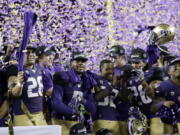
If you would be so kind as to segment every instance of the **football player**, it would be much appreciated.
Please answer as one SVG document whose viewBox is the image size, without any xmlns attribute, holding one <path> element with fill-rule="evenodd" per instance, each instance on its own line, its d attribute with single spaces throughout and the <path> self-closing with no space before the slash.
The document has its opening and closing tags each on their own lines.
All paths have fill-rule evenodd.
<svg viewBox="0 0 180 135">
<path fill-rule="evenodd" d="M 167 80 L 162 82 L 157 88 L 157 89 L 155 92 L 156 97 L 161 97 L 165 98 L 163 99 L 159 102 L 156 105 L 157 108 L 161 108 L 159 110 L 159 114 L 163 123 L 164 123 L 164 134 L 173 134 L 174 132 L 173 125 L 175 125 L 176 124 L 178 128 L 178 133 L 180 133 L 180 111 L 179 113 L 180 103 L 180 58 L 176 58 L 170 62 L 169 69 L 170 79 Z"/>
<path fill-rule="evenodd" d="M 51 56 L 51 50 L 45 46 L 39 46 L 38 48 L 37 46 L 36 52 L 36 56 L 38 56 L 38 59 L 37 59 L 39 66 L 44 68 L 45 67 L 48 65 L 50 54 Z"/>
<path fill-rule="evenodd" d="M 138 96 L 139 100 L 138 103 L 141 111 L 142 111 L 149 119 L 151 114 L 149 114 L 150 110 L 149 111 L 150 107 L 150 103 L 152 102 L 152 99 L 149 97 L 147 95 L 145 90 L 148 90 L 147 85 L 147 84 L 144 79 L 144 74 L 143 70 L 142 70 L 145 65 L 144 66 L 144 62 L 147 57 L 146 58 L 146 53 L 143 49 L 139 48 L 134 48 L 131 52 L 130 57 L 130 61 L 132 66 L 135 70 L 134 78 L 136 82 L 135 83 L 136 86 L 133 86 L 132 91 L 133 89 L 134 95 Z"/>
<path fill-rule="evenodd" d="M 135 106 L 138 106 L 140 109 L 142 113 L 146 115 L 147 119 L 149 119 L 151 118 L 150 107 L 152 100 L 147 94 L 147 92 L 149 89 L 149 87 L 147 83 L 144 79 L 144 74 L 143 69 L 145 65 L 145 61 L 147 57 L 146 54 L 146 53 L 143 49 L 139 48 L 133 48 L 130 55 L 130 62 L 132 66 L 134 69 L 134 76 L 133 74 L 130 83 L 131 83 L 130 86 L 131 91 L 134 93 L 134 96 L 136 100 Z"/>
<path fill-rule="evenodd" d="M 45 82 L 47 87 L 48 85 L 48 89 L 49 93 L 45 94 L 43 94 L 43 105 L 44 111 L 42 112 L 44 112 L 47 123 L 49 124 L 53 123 L 51 121 L 51 98 L 53 87 L 53 77 L 54 71 L 52 65 L 53 52 L 45 46 L 39 46 L 36 50 L 36 54 L 38 57 L 37 59 L 39 68 L 43 71 L 45 75 L 44 74 L 43 80 L 44 78 L 44 84 Z M 52 68 L 49 67 L 51 66 Z"/>
<path fill-rule="evenodd" d="M 157 86 L 164 80 L 165 76 L 165 74 L 162 68 L 158 67 L 153 67 L 149 69 L 149 74 L 146 78 L 146 82 L 148 83 L 150 87 L 150 91 L 147 92 L 148 96 L 153 99 L 154 99 L 154 91 L 155 91 Z M 150 120 L 150 135 L 162 135 L 163 133 L 163 126 L 164 126 L 162 122 L 161 121 L 160 116 L 159 118 L 158 113 L 154 113 L 153 115 L 153 112 Z"/>
<path fill-rule="evenodd" d="M 96 114 L 94 118 L 95 121 L 94 122 L 93 129 L 95 134 L 99 129 L 103 128 L 106 128 L 110 130 L 114 135 L 118 135 L 119 133 L 119 132 L 118 113 L 116 109 L 116 104 L 115 106 L 114 100 L 117 96 L 119 92 L 117 91 L 119 90 L 114 89 L 112 85 L 113 76 L 113 72 L 114 68 L 113 67 L 113 63 L 109 60 L 102 60 L 100 64 L 100 76 L 98 77 L 97 78 L 98 85 L 100 89 L 100 90 L 95 92 L 95 97 L 97 97 L 99 95 L 98 99 L 96 98 L 97 105 L 97 109 Z"/>
<path fill-rule="evenodd" d="M 88 59 L 87 58 L 83 52 L 73 52 L 71 58 L 71 62 L 70 67 L 67 71 L 55 73 L 54 78 L 54 85 L 52 97 L 52 101 L 53 113 L 52 112 L 53 118 L 53 124 L 57 124 L 62 126 L 62 135 L 66 135 L 69 133 L 69 129 L 75 124 L 79 122 L 78 121 L 83 123 L 84 119 L 82 117 L 80 108 L 84 105 L 85 109 L 94 114 L 96 110 L 96 107 L 94 103 L 94 99 L 92 93 L 91 95 L 91 90 L 93 87 L 92 80 L 86 72 L 86 63 Z"/>
<path fill-rule="evenodd" d="M 14 63 L 12 64 L 17 64 L 17 61 L 13 60 L 12 57 L 15 52 L 13 51 L 15 50 L 12 45 L 8 46 L 4 46 L 2 51 L 1 49 L 0 55 L 4 56 L 4 59 L 3 56 L 1 60 L 2 64 L 2 68 L 0 70 L 0 77 L 1 75 L 0 80 L 0 127 L 3 126 L 3 127 L 8 125 L 6 124 L 9 124 L 10 127 L 10 123 L 12 119 L 11 118 L 12 109 L 11 108 L 11 104 L 9 104 L 11 100 L 11 97 L 8 92 L 7 81 L 6 73 L 6 69 L 8 65 L 9 64 Z M 7 122 L 8 119 L 8 123 Z"/>
<path fill-rule="evenodd" d="M 62 63 L 61 64 L 62 60 L 59 58 L 61 58 L 60 55 L 61 51 L 60 53 L 60 48 L 57 46 L 53 46 L 52 45 L 51 50 L 53 53 L 53 55 L 51 55 L 50 60 L 54 61 L 52 63 L 51 61 L 53 68 L 54 72 L 59 72 L 63 70 Z"/>
<path fill-rule="evenodd" d="M 49 95 L 47 96 L 51 96 L 53 87 L 52 76 L 50 70 L 48 70 L 48 66 L 50 61 L 50 57 L 52 53 L 46 46 L 39 46 L 36 50 L 36 55 L 38 56 L 37 61 L 38 61 L 37 65 L 39 69 L 40 68 L 44 73 L 45 74 L 43 78 L 44 79 L 44 83 L 46 83 L 46 86 L 48 90 L 49 88 L 48 92 L 50 93 L 46 93 Z"/>
<path fill-rule="evenodd" d="M 120 84 L 119 80 L 121 71 L 121 67 L 122 67 L 127 64 L 127 59 L 125 55 L 125 49 L 120 45 L 115 45 L 111 47 L 110 51 L 110 55 L 113 59 L 114 65 L 114 71 L 113 80 L 113 84 L 119 91 L 120 89 L 119 84 Z M 128 119 L 128 111 L 129 105 L 128 101 L 124 101 L 117 104 L 117 109 L 119 113 L 119 118 L 118 118 L 120 130 L 120 135 L 127 135 L 128 131 L 127 121 Z"/>
<path fill-rule="evenodd" d="M 13 65 L 10 65 L 7 69 L 6 73 L 8 80 L 8 88 L 12 90 L 12 95 L 16 98 L 13 98 L 12 105 L 13 110 L 14 114 L 14 125 L 17 126 L 23 126 L 42 125 L 46 125 L 46 122 L 43 115 L 43 105 L 42 101 L 43 91 L 49 93 L 48 89 L 47 88 L 46 83 L 43 84 L 43 71 L 36 66 L 35 64 L 36 54 L 35 52 L 36 48 L 32 46 L 28 46 L 26 51 L 24 49 L 25 57 L 24 67 L 23 71 L 19 72 L 17 66 Z"/>
</svg>

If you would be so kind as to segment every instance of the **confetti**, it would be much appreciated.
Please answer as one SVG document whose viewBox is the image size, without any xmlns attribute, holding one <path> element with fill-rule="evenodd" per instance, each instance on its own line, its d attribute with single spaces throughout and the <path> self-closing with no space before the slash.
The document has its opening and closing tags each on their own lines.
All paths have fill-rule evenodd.
<svg viewBox="0 0 180 135">
<path fill-rule="evenodd" d="M 161 23 L 166 23 L 176 27 L 176 33 L 180 33 L 180 7 L 179 0 L 135 0 L 131 1 L 109 0 L 40 0 L 32 0 L 24 2 L 20 0 L 8 0 L 3 3 L 0 3 L 0 14 L 1 12 L 0 20 L 3 24 L 0 24 L 0 32 L 2 39 L 6 36 L 6 40 L 0 40 L 0 44 L 5 44 L 5 42 L 13 44 L 14 41 L 22 41 L 23 21 L 23 15 L 24 11 L 31 10 L 37 13 L 38 17 L 38 20 L 31 36 L 31 43 L 35 45 L 47 45 L 48 47 L 53 45 L 61 47 L 62 64 L 67 64 L 71 51 L 79 49 L 87 53 L 89 59 L 88 68 L 94 71 L 98 71 L 98 65 L 101 59 L 108 58 L 108 49 L 115 44 L 119 44 L 124 46 L 128 53 L 134 47 L 140 47 L 146 50 L 149 34 L 149 32 L 142 32 L 136 40 L 136 42 L 132 42 L 135 40 L 135 30 L 139 26 L 144 26 L 157 25 Z M 167 46 L 173 54 L 180 55 L 180 35 L 177 35 L 174 41 L 167 44 Z"/>
</svg>

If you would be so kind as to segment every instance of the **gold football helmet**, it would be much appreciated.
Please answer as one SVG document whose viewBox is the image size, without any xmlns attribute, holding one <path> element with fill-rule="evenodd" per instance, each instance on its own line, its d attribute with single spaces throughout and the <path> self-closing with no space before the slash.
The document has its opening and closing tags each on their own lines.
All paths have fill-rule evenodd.
<svg viewBox="0 0 180 135">
<path fill-rule="evenodd" d="M 154 42 L 156 45 L 160 45 L 164 44 L 173 40 L 175 36 L 175 29 L 174 27 L 167 24 L 160 24 L 156 26 L 152 31 L 152 33 L 150 37 L 150 42 Z"/>
</svg>

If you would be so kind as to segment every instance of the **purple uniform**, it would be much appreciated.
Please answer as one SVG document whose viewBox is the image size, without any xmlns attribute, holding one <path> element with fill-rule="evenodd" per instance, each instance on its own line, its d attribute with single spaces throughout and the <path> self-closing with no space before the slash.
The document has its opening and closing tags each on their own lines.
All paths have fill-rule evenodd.
<svg viewBox="0 0 180 135">
<path fill-rule="evenodd" d="M 152 101 L 152 99 L 151 98 L 147 96 L 146 92 L 141 84 L 139 85 L 135 85 L 130 87 L 130 88 L 133 92 L 134 93 L 134 97 L 136 97 L 136 101 L 137 101 L 136 105 L 140 108 L 141 112 L 147 116 L 147 118 L 151 118 L 152 116 L 151 111 L 150 113 L 150 108 Z"/>
<path fill-rule="evenodd" d="M 63 65 L 59 64 L 54 64 L 52 68 L 53 68 L 54 72 L 60 72 L 64 70 L 60 67 Z"/>
<path fill-rule="evenodd" d="M 118 121 L 127 121 L 128 119 L 128 115 L 129 103 L 127 102 L 122 102 L 118 104 L 117 105 L 117 110 L 119 114 L 118 117 Z"/>
<path fill-rule="evenodd" d="M 129 103 L 127 102 L 119 102 L 117 105 L 117 110 L 119 114 L 118 117 L 118 121 L 127 121 L 128 119 L 128 115 Z M 121 73 L 121 69 L 119 68 L 115 68 L 114 73 L 115 76 L 119 76 Z M 121 91 L 120 88 L 117 87 L 118 90 Z"/>
<path fill-rule="evenodd" d="M 176 108 L 175 109 L 177 110 L 174 110 L 176 113 L 176 118 L 175 118 L 178 123 L 180 122 L 180 111 L 179 113 L 180 107 L 180 86 L 175 85 L 172 81 L 171 79 L 167 80 L 161 83 L 159 87 L 157 88 L 156 93 L 157 94 L 161 94 L 159 95 L 165 97 L 166 100 L 174 101 L 176 106 Z M 172 108 L 174 106 L 173 104 Z"/>
<path fill-rule="evenodd" d="M 109 95 L 103 98 L 99 101 L 97 101 L 97 110 L 96 114 L 94 118 L 94 120 L 108 120 L 117 121 L 118 119 L 119 114 L 118 113 L 116 109 L 116 104 L 114 102 L 115 99 L 118 94 L 118 90 L 114 89 L 112 86 L 112 84 L 103 77 L 101 76 L 100 76 L 96 79 L 98 82 L 98 86 L 99 86 L 101 91 L 108 91 L 109 93 Z"/>
<path fill-rule="evenodd" d="M 52 109 L 51 103 L 52 101 L 50 96 L 46 96 L 44 99 L 44 110 L 46 113 L 46 117 L 47 121 L 49 119 L 51 119 L 52 115 L 51 117 Z M 46 77 L 44 78 L 50 78 L 48 80 L 50 81 L 48 82 L 47 83 L 49 88 L 51 88 L 52 87 L 53 89 L 53 75 L 54 75 L 57 69 L 54 68 L 54 66 L 50 67 L 46 67 L 44 71 L 45 71 L 45 73 Z"/>
<path fill-rule="evenodd" d="M 84 99 L 84 105 L 86 109 L 90 112 L 94 113 L 95 109 L 94 101 L 93 96 L 91 93 L 91 90 L 93 86 L 89 77 L 88 74 L 84 73 L 81 77 L 72 69 L 70 69 L 66 72 L 57 72 L 54 76 L 54 85 L 52 97 L 53 115 L 53 117 L 58 119 L 65 120 L 77 120 L 77 118 L 74 118 L 72 117 L 75 112 L 74 111 L 68 104 L 72 101 L 73 98 L 79 96 Z"/>
<path fill-rule="evenodd" d="M 38 112 L 42 112 L 43 110 L 42 102 L 43 90 L 47 90 L 46 87 L 47 89 L 46 83 L 43 82 L 43 74 L 42 70 L 37 67 L 34 67 L 32 70 L 27 68 L 24 68 L 25 80 L 23 87 L 21 98 L 14 98 L 13 101 L 13 111 L 15 115 L 19 115 L 24 114 L 24 113 L 21 108 L 21 99 L 22 99 L 24 103 L 27 107 L 30 112 L 33 113 Z"/>
<path fill-rule="evenodd" d="M 53 66 L 51 67 L 47 67 L 43 68 L 44 74 L 45 72 L 45 77 L 44 77 L 46 80 L 46 77 L 48 81 L 45 80 L 44 79 L 45 83 L 47 83 L 49 86 L 49 88 L 53 87 L 53 74 L 54 76 L 55 72 L 59 72 L 62 71 L 61 68 Z M 52 81 L 48 82 L 50 79 Z"/>
<path fill-rule="evenodd" d="M 38 65 L 36 65 L 38 69 L 39 69 L 42 74 L 42 80 L 43 78 L 42 82 L 43 81 L 44 90 L 48 90 L 48 89 L 53 87 L 52 74 L 50 70 L 49 69 L 45 67 L 41 67 L 41 66 L 37 64 Z"/>
</svg>

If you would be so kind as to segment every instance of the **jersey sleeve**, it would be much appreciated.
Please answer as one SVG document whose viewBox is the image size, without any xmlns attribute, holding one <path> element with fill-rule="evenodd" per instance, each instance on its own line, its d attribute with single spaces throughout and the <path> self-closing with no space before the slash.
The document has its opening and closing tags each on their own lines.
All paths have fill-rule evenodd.
<svg viewBox="0 0 180 135">
<path fill-rule="evenodd" d="M 61 114 L 66 115 L 73 115 L 73 111 L 72 108 L 71 108 L 65 104 L 63 102 L 63 90 L 64 90 L 62 86 L 58 85 L 54 85 L 52 96 L 52 106 L 55 111 Z"/>
<path fill-rule="evenodd" d="M 51 75 L 51 73 L 47 70 L 45 70 L 42 77 L 43 77 L 43 81 L 44 91 L 47 91 L 48 89 L 53 87 L 53 81 Z"/>
</svg>

